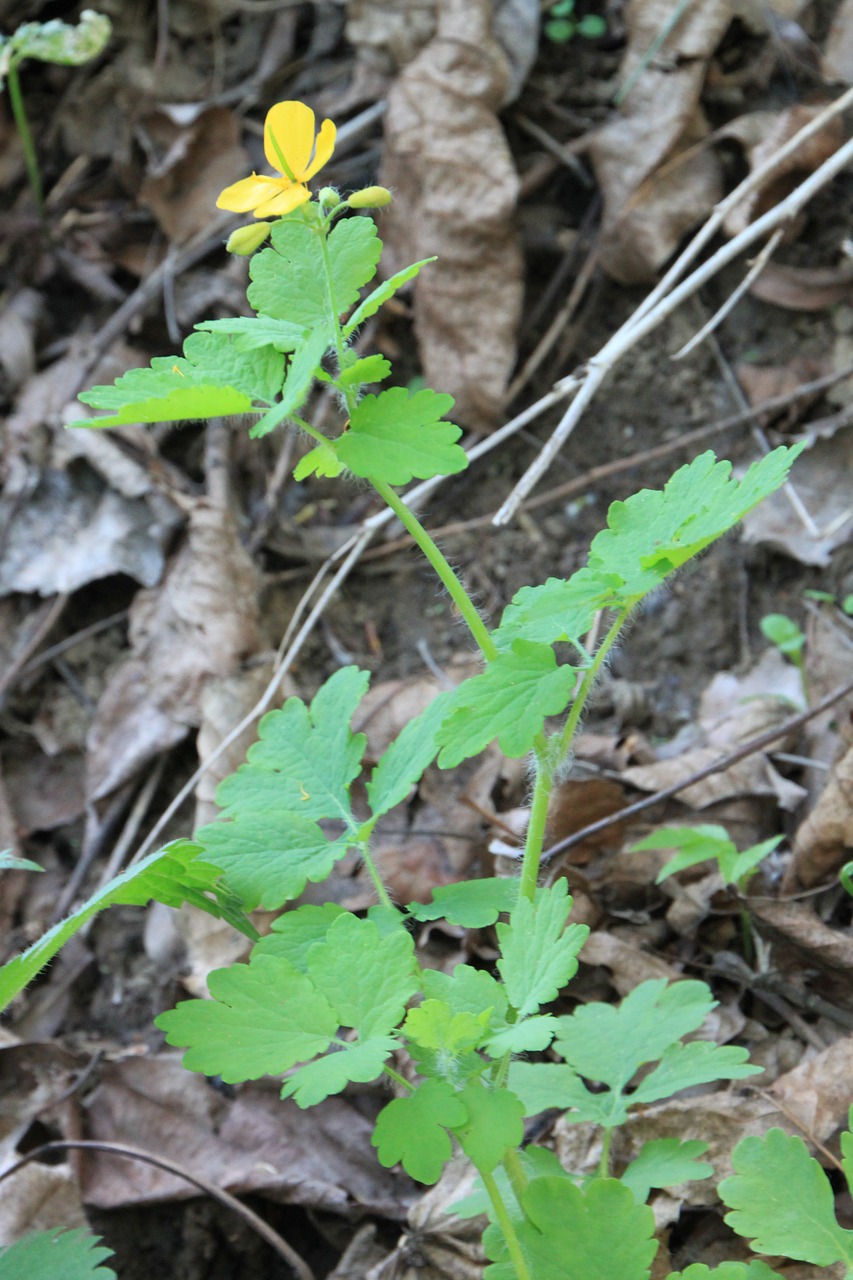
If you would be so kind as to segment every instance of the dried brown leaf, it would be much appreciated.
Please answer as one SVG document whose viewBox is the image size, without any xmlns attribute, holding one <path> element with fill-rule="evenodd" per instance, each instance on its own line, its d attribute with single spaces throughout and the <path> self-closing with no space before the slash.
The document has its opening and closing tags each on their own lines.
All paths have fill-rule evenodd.
<svg viewBox="0 0 853 1280">
<path fill-rule="evenodd" d="M 800 825 L 794 841 L 794 854 L 788 877 L 789 886 L 798 885 L 808 888 L 830 881 L 850 858 L 853 847 L 853 748 L 850 748 L 835 765 L 830 773 L 825 787 L 814 808 Z"/>
<path fill-rule="evenodd" d="M 486 0 L 439 0 L 437 34 L 400 75 L 389 94 L 382 181 L 395 192 L 395 200 L 382 221 L 382 233 L 390 253 L 390 269 L 437 253 L 439 259 L 420 275 L 415 291 L 415 329 L 427 383 L 456 397 L 455 418 L 477 429 L 492 427 L 501 412 L 505 389 L 516 355 L 516 334 L 522 298 L 522 261 L 513 223 L 519 181 L 496 113 L 507 92 L 510 66 L 494 35 L 492 5 Z"/>
<path fill-rule="evenodd" d="M 139 190 L 139 199 L 151 209 L 167 237 L 177 243 L 183 243 L 211 222 L 216 200 L 223 188 L 246 174 L 251 165 L 248 156 L 240 141 L 239 124 L 233 112 L 223 107 L 211 107 L 200 114 L 187 126 L 163 111 L 147 116 L 141 123 L 159 156 Z"/>
</svg>

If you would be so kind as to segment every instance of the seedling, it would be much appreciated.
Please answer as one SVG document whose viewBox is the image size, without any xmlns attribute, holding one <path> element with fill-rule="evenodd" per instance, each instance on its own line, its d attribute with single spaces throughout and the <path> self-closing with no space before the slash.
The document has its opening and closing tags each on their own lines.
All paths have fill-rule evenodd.
<svg viewBox="0 0 853 1280">
<path fill-rule="evenodd" d="M 800 674 L 804 700 L 808 702 L 808 690 L 804 659 L 804 652 L 806 637 L 796 622 L 785 614 L 773 613 L 764 616 L 759 624 L 765 637 L 778 648 L 780 652 L 796 666 Z"/>
<path fill-rule="evenodd" d="M 703 824 L 695 827 L 661 828 L 631 847 L 630 852 L 670 848 L 679 850 L 655 877 L 657 885 L 680 871 L 705 862 L 715 862 L 725 885 L 734 887 L 739 896 L 744 893 L 748 882 L 764 859 L 781 843 L 783 836 L 776 836 L 739 852 L 723 827 L 713 824 Z M 751 919 L 745 904 L 741 902 L 740 907 L 743 947 L 746 958 L 751 960 L 755 954 Z"/>
<path fill-rule="evenodd" d="M 80 65 L 98 56 L 106 46 L 111 34 L 111 22 L 106 16 L 87 9 L 82 12 L 77 26 L 54 19 L 43 23 L 33 22 L 24 24 L 8 37 L 0 36 L 0 90 L 7 80 L 11 108 L 22 146 L 28 178 L 40 215 L 44 214 L 44 193 L 37 155 L 25 109 L 18 69 L 27 58 L 62 65 Z"/>
<path fill-rule="evenodd" d="M 578 35 L 592 39 L 601 37 L 606 33 L 607 27 L 606 21 L 599 15 L 587 15 L 578 20 L 574 17 L 575 0 L 558 0 L 549 7 L 549 19 L 545 22 L 544 30 L 547 37 L 552 43 L 561 44 L 568 42 Z"/>
<path fill-rule="evenodd" d="M 351 212 L 387 202 L 388 192 L 373 187 L 346 199 L 329 187 L 313 198 L 307 183 L 333 152 L 335 127 L 327 120 L 315 137 L 314 114 L 301 103 L 281 103 L 267 115 L 264 151 L 276 176 L 254 175 L 225 190 L 218 204 L 272 222 L 235 242 L 270 241 L 251 257 L 248 297 L 255 316 L 202 322 L 178 355 L 163 357 L 81 397 L 104 414 L 76 426 L 253 416 L 252 438 L 293 425 L 314 444 L 296 468 L 296 479 L 353 475 L 371 486 L 403 523 L 449 592 L 483 659 L 481 672 L 441 695 L 405 728 L 370 771 L 363 802 L 354 803 L 350 786 L 362 772 L 366 738 L 349 727 L 370 680 L 354 665 L 333 673 L 308 705 L 296 696 L 263 718 L 245 763 L 218 787 L 219 818 L 111 885 L 81 910 L 90 914 L 109 901 L 190 900 L 254 933 L 244 915 L 258 907 L 281 912 L 268 936 L 255 941 L 249 960 L 209 975 L 210 1000 L 188 1000 L 156 1019 L 170 1044 L 184 1047 L 186 1067 L 234 1083 L 269 1075 L 282 1077 L 281 1095 L 306 1109 L 356 1083 L 383 1078 L 395 1094 L 379 1113 L 372 1141 L 379 1160 L 427 1184 L 437 1181 L 456 1148 L 472 1160 L 492 1223 L 486 1233 L 487 1280 L 646 1280 L 656 1250 L 653 1215 L 643 1202 L 651 1187 L 706 1175 L 702 1143 L 650 1143 L 619 1179 L 611 1176 L 608 1139 L 632 1108 L 716 1079 L 742 1080 L 756 1072 L 743 1048 L 685 1041 L 714 1007 L 703 982 L 644 982 L 616 1008 L 595 1004 L 558 1018 L 547 1008 L 574 976 L 587 928 L 571 921 L 567 880 L 540 886 L 540 865 L 551 789 L 564 765 L 595 679 L 632 611 L 673 572 L 724 534 L 785 480 L 799 449 L 779 448 L 753 464 L 740 481 L 709 451 L 680 469 L 661 491 L 646 490 L 613 505 L 579 572 L 518 591 L 495 629 L 489 629 L 442 552 L 395 490 L 409 481 L 459 473 L 468 465 L 459 427 L 447 420 L 453 400 L 428 388 L 373 390 L 392 369 L 383 355 L 359 356 L 350 346 L 357 328 L 423 268 L 427 260 L 409 266 L 365 295 L 383 248 L 372 218 Z M 378 820 L 406 798 L 430 763 L 449 770 L 497 739 L 508 756 L 531 759 L 532 803 L 520 874 L 437 888 L 430 903 L 396 904 L 384 883 L 370 843 Z M 575 1183 L 545 1150 L 522 1148 L 524 1117 L 555 1106 L 602 1126 L 604 1147 L 597 1177 Z M 468 928 L 494 927 L 500 955 L 493 969 L 458 964 L 451 974 L 419 968 L 413 937 L 419 921 L 437 918 Z M 363 919 L 333 903 L 285 908 L 355 851 L 376 888 L 376 901 Z M 62 943 L 67 932 L 55 932 L 3 969 L 0 994 L 10 1000 Z M 322 434 L 302 414 L 316 383 L 334 386 L 348 422 L 338 434 Z M 719 1280 L 764 1280 L 773 1274 L 758 1263 L 717 1269 Z M 602 641 L 588 654 L 583 639 L 602 610 L 607 618 Z M 528 1060 L 548 1050 L 556 1061 Z"/>
</svg>

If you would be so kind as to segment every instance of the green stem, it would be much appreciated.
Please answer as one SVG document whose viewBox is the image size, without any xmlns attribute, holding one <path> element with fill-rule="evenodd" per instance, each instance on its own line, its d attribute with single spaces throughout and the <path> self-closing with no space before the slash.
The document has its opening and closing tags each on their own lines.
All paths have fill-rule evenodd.
<svg viewBox="0 0 853 1280">
<path fill-rule="evenodd" d="M 364 864 L 372 880 L 380 902 L 383 906 L 394 909 L 394 905 L 385 887 L 369 849 L 367 842 L 362 842 L 358 846 Z"/>
<path fill-rule="evenodd" d="M 340 315 L 335 294 L 332 266 L 328 248 L 328 227 L 322 227 L 319 232 L 320 241 L 326 277 L 326 292 L 330 326 L 333 336 L 339 373 L 343 372 L 345 347 L 340 321 Z M 348 410 L 351 416 L 356 403 L 355 389 L 347 388 L 344 392 Z"/>
<path fill-rule="evenodd" d="M 597 651 L 591 665 L 586 671 L 566 722 L 561 738 L 560 758 L 564 759 L 571 746 L 582 714 L 596 678 L 626 619 L 629 610 L 625 607 L 617 616 Z"/>
<path fill-rule="evenodd" d="M 755 951 L 751 917 L 749 910 L 742 902 L 739 907 L 741 926 L 742 942 L 744 957 L 748 964 L 752 965 L 755 958 Z"/>
<path fill-rule="evenodd" d="M 7 70 L 7 79 L 11 108 L 21 142 L 28 179 L 38 208 L 39 215 L 43 220 L 45 212 L 43 187 L 35 147 L 27 118 L 20 86 L 17 64 L 13 59 Z"/>
<path fill-rule="evenodd" d="M 441 551 L 413 513 L 386 482 L 372 479 L 373 486 L 397 517 L 414 540 L 435 571 L 456 605 L 487 662 L 497 658 L 498 650 L 470 598 L 453 570 Z"/>
<path fill-rule="evenodd" d="M 414 1086 L 407 1081 L 404 1076 L 393 1068 L 385 1064 L 383 1068 L 384 1074 L 409 1093 L 413 1092 Z"/>
<path fill-rule="evenodd" d="M 613 1129 L 608 1127 L 604 1131 L 602 1146 L 602 1151 L 599 1163 L 598 1176 L 604 1178 L 609 1177 L 610 1153 Z"/>
<path fill-rule="evenodd" d="M 478 1171 L 488 1194 L 498 1223 L 505 1239 L 511 1259 L 515 1268 L 518 1280 L 533 1280 L 524 1256 L 510 1216 L 493 1175 L 478 1167 Z"/>
<path fill-rule="evenodd" d="M 519 896 L 533 902 L 538 880 L 549 804 L 553 783 L 553 772 L 546 759 L 545 739 L 540 736 L 535 755 L 535 781 L 519 886 Z"/>
<path fill-rule="evenodd" d="M 503 1161 L 503 1165 L 509 1179 L 520 1209 L 522 1209 L 522 1196 L 528 1185 L 528 1179 L 523 1167 L 519 1151 L 515 1148 L 511 1148 L 506 1154 Z"/>
</svg>

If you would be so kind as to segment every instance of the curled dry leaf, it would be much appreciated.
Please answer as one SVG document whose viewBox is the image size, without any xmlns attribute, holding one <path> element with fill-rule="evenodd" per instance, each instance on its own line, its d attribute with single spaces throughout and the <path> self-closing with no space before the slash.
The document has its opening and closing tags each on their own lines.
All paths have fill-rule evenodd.
<svg viewBox="0 0 853 1280">
<path fill-rule="evenodd" d="M 210 107 L 186 125 L 165 110 L 146 117 L 140 124 L 159 157 L 139 189 L 139 200 L 151 209 L 167 237 L 177 243 L 182 243 L 210 224 L 216 200 L 222 189 L 243 175 L 249 167 L 248 156 L 240 142 L 239 124 L 233 112 L 223 107 Z"/>
<path fill-rule="evenodd" d="M 179 742 L 201 719 L 200 699 L 207 680 L 232 675 L 242 663 L 261 650 L 255 567 L 240 544 L 234 524 L 226 510 L 202 500 L 191 511 L 187 539 L 170 564 L 161 588 L 140 592 L 131 610 L 131 655 L 112 676 L 101 699 L 89 737 L 89 799 L 102 798 L 129 779 L 154 756 Z"/>
<path fill-rule="evenodd" d="M 844 123 L 837 115 L 776 168 L 758 189 L 750 193 L 729 211 L 724 222 L 725 231 L 734 236 L 783 199 L 809 174 L 834 153 L 844 140 Z M 815 103 L 800 104 L 780 112 L 762 111 L 744 114 L 724 127 L 718 135 L 737 141 L 745 149 L 751 170 L 758 169 L 797 133 L 825 109 L 827 100 Z"/>
<path fill-rule="evenodd" d="M 794 843 L 794 855 L 789 874 L 789 882 L 808 888 L 830 881 L 850 858 L 853 847 L 853 748 L 850 748 L 835 765 L 829 775 L 827 783 L 814 808 L 800 825 Z"/>
<path fill-rule="evenodd" d="M 708 214 L 723 192 L 719 162 L 707 144 L 710 129 L 698 104 L 708 61 L 731 20 L 730 0 L 713 0 L 688 7 L 654 59 L 649 60 L 649 51 L 672 18 L 671 0 L 632 0 L 626 11 L 629 46 L 619 74 L 620 85 L 631 84 L 617 116 L 594 135 L 589 153 L 605 200 L 598 259 L 607 273 L 621 283 L 641 283 L 653 280 L 659 267 L 674 251 L 683 235 Z"/>
<path fill-rule="evenodd" d="M 812 312 L 826 310 L 850 299 L 853 294 L 853 264 L 846 262 L 834 268 L 801 268 L 770 262 L 750 286 L 750 293 L 759 300 L 785 309 Z"/>
<path fill-rule="evenodd" d="M 452 1205 L 473 1191 L 476 1173 L 468 1160 L 457 1157 L 445 1169 L 439 1181 L 417 1200 L 408 1217 L 409 1231 L 402 1236 L 394 1252 L 367 1273 L 364 1280 L 481 1280 L 484 1258 L 481 1242 L 484 1218 L 459 1219 L 453 1214 Z"/>
<path fill-rule="evenodd" d="M 400 75 L 389 93 L 382 181 L 396 197 L 382 221 L 382 232 L 389 249 L 388 271 L 437 253 L 439 259 L 421 274 L 415 292 L 415 329 L 427 383 L 455 395 L 454 417 L 463 424 L 480 429 L 493 426 L 501 411 L 505 389 L 516 355 L 515 341 L 522 296 L 522 262 L 513 222 L 519 180 L 496 112 L 505 98 L 509 82 L 509 64 L 494 35 L 492 4 L 487 0 L 440 0 L 436 35 Z"/>
</svg>

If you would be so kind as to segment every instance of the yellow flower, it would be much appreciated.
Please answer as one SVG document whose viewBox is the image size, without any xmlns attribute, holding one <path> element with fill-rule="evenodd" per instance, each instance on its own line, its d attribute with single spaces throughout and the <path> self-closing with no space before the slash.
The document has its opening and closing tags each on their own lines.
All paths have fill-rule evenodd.
<svg viewBox="0 0 853 1280">
<path fill-rule="evenodd" d="M 315 114 L 306 104 L 296 101 L 286 101 L 274 105 L 267 114 L 264 129 L 264 148 L 267 162 L 282 175 L 275 177 L 254 174 L 227 187 L 220 195 L 216 203 L 219 208 L 239 213 L 252 211 L 256 218 L 283 216 L 310 199 L 310 192 L 305 184 L 331 157 L 335 144 L 336 128 L 332 121 L 325 119 L 315 140 Z"/>
</svg>

